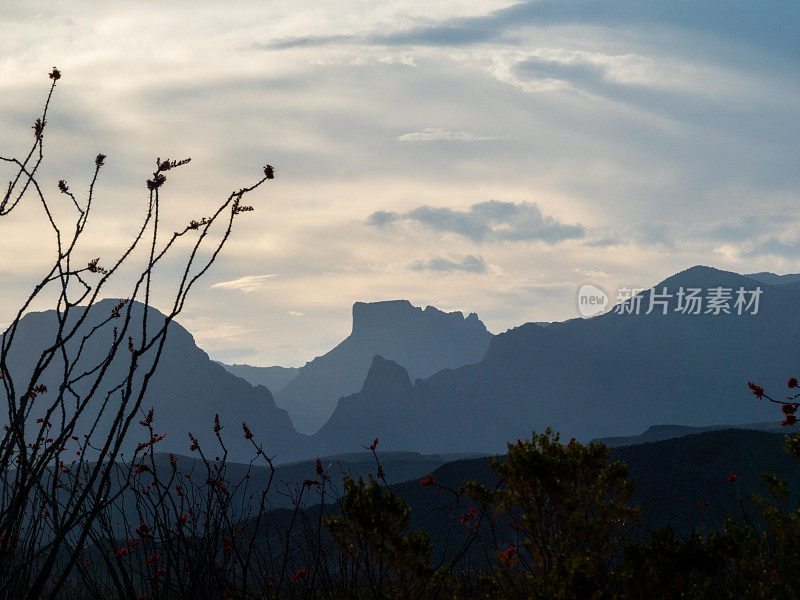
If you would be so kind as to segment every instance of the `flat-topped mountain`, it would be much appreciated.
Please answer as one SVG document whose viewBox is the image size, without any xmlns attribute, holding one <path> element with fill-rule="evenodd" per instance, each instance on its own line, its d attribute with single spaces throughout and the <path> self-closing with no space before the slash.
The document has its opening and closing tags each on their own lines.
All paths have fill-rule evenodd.
<svg viewBox="0 0 800 600">
<path fill-rule="evenodd" d="M 288 411 L 297 429 L 310 434 L 323 426 L 333 412 L 340 397 L 349 395 L 361 389 L 374 357 L 378 354 L 403 366 L 413 378 L 426 378 L 443 369 L 454 368 L 480 361 L 488 348 L 492 336 L 474 312 L 465 317 L 461 312 L 446 313 L 431 306 L 421 309 L 404 300 L 368 303 L 356 302 L 352 308 L 353 320 L 352 333 L 335 348 L 303 366 L 293 380 L 275 395 L 277 404 Z"/>
<path fill-rule="evenodd" d="M 657 305 L 648 315 L 650 292 L 642 294 L 640 314 L 611 312 L 589 319 L 575 319 L 543 327 L 530 323 L 494 337 L 484 358 L 478 363 L 443 371 L 412 384 L 394 367 L 377 360 L 362 390 L 342 400 L 328 425 L 315 437 L 327 443 L 336 442 L 338 452 L 357 447 L 366 432 L 380 436 L 384 449 L 412 449 L 423 452 L 502 451 L 506 442 L 549 427 L 584 440 L 602 436 L 635 435 L 655 423 L 701 426 L 781 420 L 774 406 L 754 398 L 746 387 L 749 379 L 780 395 L 800 364 L 800 282 L 769 285 L 738 274 L 705 267 L 693 267 L 654 286 L 655 292 L 671 294 L 666 306 Z M 680 290 L 685 294 L 697 289 L 704 302 L 699 313 L 679 310 Z M 739 312 L 735 304 L 739 288 L 745 290 L 748 302 L 759 287 L 758 306 Z M 718 289 L 731 296 L 726 311 L 712 308 Z"/>
</svg>

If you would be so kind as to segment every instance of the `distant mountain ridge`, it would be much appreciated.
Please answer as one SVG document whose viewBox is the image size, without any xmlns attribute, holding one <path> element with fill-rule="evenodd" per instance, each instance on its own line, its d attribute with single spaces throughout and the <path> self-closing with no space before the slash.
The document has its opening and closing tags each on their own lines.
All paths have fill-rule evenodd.
<svg viewBox="0 0 800 600">
<path fill-rule="evenodd" d="M 372 303 L 356 302 L 352 307 L 353 320 L 352 333 L 332 350 L 301 367 L 296 377 L 276 394 L 277 405 L 288 411 L 298 431 L 309 433 L 319 430 L 331 416 L 339 399 L 361 389 L 376 354 L 403 365 L 414 378 L 426 378 L 443 369 L 458 367 L 480 361 L 488 348 L 492 336 L 474 312 L 465 317 L 460 311 L 447 313 L 429 305 L 424 309 L 413 306 L 407 299 Z"/>
<path fill-rule="evenodd" d="M 412 384 L 399 362 L 375 361 L 362 390 L 341 400 L 331 420 L 314 438 L 325 444 L 336 443 L 338 453 L 356 448 L 368 430 L 380 436 L 385 449 L 410 449 L 425 452 L 501 452 L 506 441 L 549 427 L 584 440 L 604 436 L 636 434 L 655 423 L 677 423 L 693 426 L 779 420 L 773 405 L 756 400 L 746 388 L 749 379 L 779 393 L 800 364 L 800 282 L 777 285 L 763 284 L 758 314 L 682 314 L 673 312 L 632 315 L 612 312 L 590 319 L 575 319 L 542 327 L 529 323 L 495 336 L 481 362 L 441 372 Z M 753 278 L 699 265 L 675 275 L 654 286 L 657 291 L 696 288 L 755 289 Z"/>
<path fill-rule="evenodd" d="M 446 313 L 431 307 L 422 310 L 405 301 L 353 305 L 353 333 L 332 351 L 306 364 L 285 388 L 313 407 L 320 397 L 319 418 L 325 424 L 312 436 L 299 433 L 266 387 L 253 386 L 214 363 L 180 324 L 172 323 L 163 358 L 151 382 L 143 409 L 155 405 L 155 430 L 169 434 L 158 451 L 187 452 L 189 430 L 205 445 L 216 443 L 211 429 L 214 414 L 220 413 L 231 461 L 248 460 L 252 454 L 240 428 L 244 420 L 279 463 L 325 455 L 362 451 L 362 445 L 379 436 L 382 451 L 411 451 L 432 454 L 469 452 L 502 453 L 506 442 L 549 427 L 582 441 L 602 437 L 619 446 L 628 442 L 610 437 L 640 436 L 645 441 L 665 438 L 728 424 L 778 423 L 780 416 L 772 405 L 754 398 L 745 385 L 751 379 L 779 396 L 800 364 L 800 281 L 776 284 L 757 283 L 750 277 L 706 267 L 693 267 L 662 281 L 654 289 L 762 288 L 758 314 L 680 314 L 675 312 L 632 315 L 612 313 L 540 326 L 530 322 L 493 337 L 474 314 Z M 27 314 L 20 325 L 18 342 L 7 358 L 16 378 L 49 341 L 55 320 L 54 311 Z M 87 327 L 107 316 L 116 301 L 106 299 L 95 306 Z M 109 327 L 87 351 L 94 358 L 106 353 L 111 334 Z M 153 324 L 165 317 L 151 308 Z M 140 442 L 136 424 L 129 443 Z M 113 366 L 108 375 L 112 380 L 121 373 Z M 53 391 L 58 382 L 43 379 Z M 336 388 L 353 390 L 331 395 Z"/>
<path fill-rule="evenodd" d="M 758 273 L 748 274 L 745 276 L 760 282 L 771 285 L 777 285 L 790 283 L 794 283 L 800 281 L 800 274 L 788 274 L 780 275 L 770 272 L 760 272 Z"/>
<path fill-rule="evenodd" d="M 657 425 L 651 426 L 641 434 L 632 436 L 611 437 L 599 438 L 595 440 L 603 443 L 609 447 L 621 447 L 674 439 L 685 436 L 715 431 L 732 430 L 745 430 L 772 433 L 788 434 L 800 431 L 800 424 L 789 427 L 784 427 L 777 421 L 762 422 L 737 425 L 716 425 L 700 427 L 677 425 Z"/>
<path fill-rule="evenodd" d="M 196 345 L 193 336 L 177 322 L 172 322 L 169 327 L 163 353 L 147 389 L 141 410 L 155 409 L 153 425 L 157 433 L 166 433 L 167 437 L 155 447 L 160 452 L 187 453 L 190 445 L 188 433 L 192 432 L 210 456 L 221 452 L 212 430 L 215 413 L 220 415 L 230 460 L 247 461 L 253 456 L 252 448 L 242 435 L 242 421 L 246 422 L 267 452 L 278 455 L 279 462 L 306 457 L 310 449 L 308 438 L 294 429 L 287 413 L 277 407 L 269 390 L 262 386 L 255 387 L 211 361 L 206 353 Z M 16 338 L 8 355 L 9 372 L 20 381 L 24 380 L 42 349 L 51 344 L 56 324 L 55 310 L 27 314 L 20 322 Z M 101 328 L 84 352 L 83 365 L 97 364 L 107 354 L 115 321 Z M 115 386 L 127 370 L 127 349 L 123 349 L 108 371 L 100 388 L 107 390 Z M 92 306 L 82 331 L 87 331 L 96 324 L 107 318 L 117 301 L 108 298 Z M 57 393 L 60 377 L 57 359 L 41 379 L 51 390 L 36 403 L 45 403 Z M 137 424 L 137 418 L 130 430 L 124 450 L 127 454 L 144 438 L 149 439 L 147 431 Z M 79 425 L 78 434 L 86 432 L 96 412 L 92 404 Z M 149 308 L 148 317 L 152 328 L 163 324 L 165 316 L 154 308 Z M 70 356 L 75 355 L 80 337 L 66 348 Z M 135 302 L 132 309 L 135 315 L 141 315 L 145 306 Z M 84 386 L 76 385 L 78 393 L 86 393 Z M 140 333 L 135 328 L 130 331 L 134 338 Z M 31 417 L 41 416 L 35 407 Z M 134 386 L 135 391 L 141 383 L 138 379 Z M 0 399 L 5 393 L 0 386 Z"/>
<path fill-rule="evenodd" d="M 299 369 L 294 367 L 285 367 L 279 366 L 261 367 L 244 364 L 228 364 L 217 362 L 228 371 L 233 374 L 244 379 L 253 385 L 262 385 L 268 389 L 273 395 L 281 390 L 297 376 Z"/>
</svg>

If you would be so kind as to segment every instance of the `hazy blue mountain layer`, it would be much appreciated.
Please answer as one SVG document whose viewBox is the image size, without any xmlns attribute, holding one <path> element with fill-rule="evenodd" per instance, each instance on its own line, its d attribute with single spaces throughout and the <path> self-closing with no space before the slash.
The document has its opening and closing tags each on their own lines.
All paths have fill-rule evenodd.
<svg viewBox="0 0 800 600">
<path fill-rule="evenodd" d="M 227 364 L 219 362 L 226 370 L 235 375 L 244 379 L 253 385 L 261 385 L 269 389 L 274 395 L 281 390 L 296 377 L 299 371 L 299 368 L 277 366 L 263 367 L 253 366 L 245 364 Z"/>
<path fill-rule="evenodd" d="M 361 388 L 375 355 L 379 354 L 404 366 L 413 378 L 426 378 L 441 370 L 478 362 L 483 358 L 492 336 L 474 313 L 464 317 L 461 312 L 446 313 L 430 306 L 423 309 L 413 306 L 406 300 L 354 304 L 352 333 L 331 351 L 311 361 L 301 368 L 296 378 L 275 395 L 277 404 L 288 411 L 297 430 L 311 434 L 321 428 L 332 414 L 340 397 L 356 392 Z"/>
<path fill-rule="evenodd" d="M 665 316 L 658 308 L 648 315 L 608 313 L 591 319 L 576 319 L 543 327 L 528 323 L 493 338 L 486 356 L 478 363 L 440 372 L 414 384 L 399 364 L 376 359 L 361 391 L 342 399 L 327 425 L 314 438 L 333 451 L 350 451 L 374 434 L 380 436 L 385 449 L 412 449 L 424 452 L 466 451 L 499 452 L 507 441 L 550 426 L 566 435 L 585 440 L 601 436 L 637 434 L 653 424 L 671 423 L 694 426 L 780 420 L 774 405 L 755 399 L 746 387 L 749 379 L 781 394 L 800 363 L 800 283 L 768 285 L 734 273 L 696 266 L 655 285 L 658 292 L 677 293 L 680 288 L 716 289 L 762 288 L 758 314 L 685 314 L 673 311 L 675 300 Z"/>
<path fill-rule="evenodd" d="M 196 345 L 191 334 L 174 321 L 169 327 L 166 344 L 141 406 L 141 415 L 133 421 L 125 448 L 129 454 L 139 441 L 149 441 L 149 433 L 138 422 L 150 407 L 154 407 L 154 427 L 157 434 L 166 433 L 167 437 L 155 447 L 160 452 L 187 453 L 190 445 L 188 433 L 192 432 L 200 441 L 208 456 L 222 454 L 213 432 L 214 415 L 219 414 L 231 460 L 248 460 L 252 455 L 250 444 L 243 438 L 242 421 L 246 422 L 267 450 L 285 460 L 300 458 L 308 449 L 308 439 L 294 429 L 287 413 L 277 407 L 269 390 L 262 386 L 255 387 L 225 370 Z M 55 311 L 27 314 L 20 322 L 15 341 L 7 358 L 10 372 L 18 386 L 27 379 L 42 350 L 52 343 L 56 325 Z M 107 354 L 112 340 L 114 327 L 120 327 L 122 319 L 114 319 L 100 329 L 86 346 L 75 374 L 100 362 Z M 39 382 L 47 385 L 49 391 L 36 399 L 30 420 L 42 417 L 46 407 L 57 397 L 63 362 L 56 358 Z M 125 342 L 103 378 L 99 390 L 111 390 L 123 380 L 130 358 Z M 103 300 L 93 307 L 80 331 L 84 333 L 107 318 L 117 300 Z M 80 435 L 87 432 L 106 394 L 102 392 L 89 406 L 75 431 Z M 164 322 L 164 315 L 152 308 L 148 314 L 151 330 Z M 75 357 L 82 337 L 78 336 L 67 345 L 68 356 Z M 74 385 L 75 390 L 81 398 L 86 394 L 89 378 Z M 75 398 L 67 393 L 64 404 L 68 412 Z M 99 425 L 98 434 L 108 428 L 109 418 L 104 418 Z M 143 305 L 134 304 L 133 315 L 142 315 Z M 141 332 L 135 327 L 130 333 L 137 343 Z M 142 372 L 134 381 L 134 391 L 140 389 Z M 115 413 L 118 394 L 111 396 L 110 403 Z M 143 357 L 144 364 L 152 362 L 150 353 Z"/>
</svg>

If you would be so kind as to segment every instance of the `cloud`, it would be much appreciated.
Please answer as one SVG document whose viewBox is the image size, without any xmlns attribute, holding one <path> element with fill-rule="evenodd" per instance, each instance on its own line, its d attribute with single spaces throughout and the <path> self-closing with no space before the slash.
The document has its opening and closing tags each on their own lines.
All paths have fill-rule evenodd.
<svg viewBox="0 0 800 600">
<path fill-rule="evenodd" d="M 768 3 L 769 9 L 757 3 L 731 3 L 727 0 L 708 0 L 704 2 L 685 3 L 669 8 L 659 0 L 613 0 L 605 2 L 591 2 L 584 0 L 532 0 L 511 5 L 480 16 L 458 17 L 428 25 L 382 35 L 371 35 L 362 37 L 367 43 L 393 45 L 419 45 L 457 47 L 489 42 L 513 44 L 519 41 L 514 34 L 528 26 L 546 27 L 564 24 L 573 26 L 587 24 L 612 28 L 646 29 L 654 27 L 688 31 L 697 34 L 745 43 L 796 58 L 800 53 L 796 38 L 798 19 L 796 8 L 791 1 L 774 1 Z M 329 42 L 323 36 L 315 41 L 323 44 Z"/>
<path fill-rule="evenodd" d="M 474 273 L 485 273 L 487 269 L 487 265 L 483 257 L 474 255 L 464 255 L 450 258 L 436 257 L 426 260 L 419 259 L 412 262 L 410 268 L 415 271 L 432 271 L 441 272 L 460 271 Z"/>
<path fill-rule="evenodd" d="M 408 297 L 412 302 L 474 310 L 496 331 L 528 321 L 571 317 L 575 290 L 585 277 L 573 269 L 611 274 L 596 280 L 612 290 L 625 280 L 653 283 L 692 264 L 711 264 L 743 272 L 800 268 L 795 223 L 787 223 L 800 199 L 800 85 L 797 2 L 778 0 L 750 3 L 719 0 L 671 5 L 660 0 L 475 0 L 293 3 L 243 0 L 234 12 L 217 2 L 180 0 L 161 7 L 157 23 L 136 2 L 101 10 L 88 4 L 31 0 L 0 10 L 0 154 L 26 148 L 54 54 L 63 73 L 49 121 L 48 156 L 52 177 L 78 178 L 99 150 L 109 155 L 86 242 L 86 260 L 118 253 L 116 241 L 136 234 L 129 207 L 141 207 L 142 181 L 156 155 L 192 156 L 195 161 L 169 178 L 164 231 L 177 230 L 216 207 L 216 199 L 251 181 L 265 161 L 278 166 L 278 178 L 252 195 L 255 211 L 242 220 L 203 287 L 243 291 L 265 285 L 270 292 L 226 293 L 198 289 L 186 311 L 209 318 L 188 323 L 211 354 L 258 347 L 255 364 L 300 364 L 340 342 L 353 300 Z M 0 256 L 15 257 L 0 264 L 0 321 L 8 321 L 39 269 L 46 269 L 52 251 L 34 226 L 41 215 L 32 201 L 0 235 Z M 281 273 L 276 281 L 247 281 L 242 265 L 252 273 Z M 532 197 L 541 204 L 482 204 L 491 197 L 519 203 Z M 216 322 L 242 327 L 237 336 L 217 329 Z M 485 258 L 486 275 L 472 276 L 481 266 L 464 257 Z M 536 244 L 494 243 L 512 240 L 544 240 Z M 478 141 L 496 135 L 503 143 Z M 306 316 L 288 319 L 290 309 Z M 535 291 L 552 285 L 552 294 Z"/>
<path fill-rule="evenodd" d="M 396 138 L 396 141 L 404 143 L 411 142 L 457 141 L 458 142 L 467 142 L 496 140 L 502 138 L 491 136 L 482 136 L 477 134 L 464 131 L 451 131 L 440 128 L 426 128 L 419 131 L 404 134 Z"/>
<path fill-rule="evenodd" d="M 800 240 L 796 239 L 783 240 L 771 235 L 770 237 L 752 244 L 741 253 L 745 257 L 758 257 L 771 256 L 796 260 L 800 253 Z"/>
<path fill-rule="evenodd" d="M 301 317 L 306 315 L 302 312 L 291 310 L 290 311 L 289 309 L 288 314 L 294 317 Z"/>
<path fill-rule="evenodd" d="M 246 276 L 233 280 L 216 283 L 211 286 L 212 289 L 223 289 L 236 290 L 248 293 L 260 289 L 267 280 L 276 276 L 275 274 L 267 274 L 263 275 L 256 275 Z"/>
<path fill-rule="evenodd" d="M 525 202 L 517 203 L 491 200 L 474 204 L 466 211 L 445 207 L 422 206 L 405 213 L 378 211 L 371 214 L 367 219 L 367 223 L 374 226 L 383 227 L 393 223 L 408 221 L 418 223 L 439 231 L 457 233 L 478 242 L 507 241 L 541 241 L 547 244 L 553 244 L 570 239 L 582 239 L 585 235 L 585 229 L 581 224 L 571 225 L 562 223 L 553 217 L 543 215 L 537 204 Z"/>
</svg>

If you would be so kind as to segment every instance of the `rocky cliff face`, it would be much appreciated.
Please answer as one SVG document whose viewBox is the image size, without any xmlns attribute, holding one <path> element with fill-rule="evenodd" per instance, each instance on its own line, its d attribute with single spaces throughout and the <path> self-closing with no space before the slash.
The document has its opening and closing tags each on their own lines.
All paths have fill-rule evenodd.
<svg viewBox="0 0 800 600">
<path fill-rule="evenodd" d="M 316 431 L 326 422 L 333 412 L 340 397 L 348 395 L 360 390 L 375 355 L 380 355 L 403 366 L 412 378 L 425 378 L 443 369 L 454 368 L 480 361 L 488 348 L 492 336 L 474 313 L 466 317 L 460 312 L 446 313 L 430 306 L 423 310 L 404 300 L 370 303 L 356 302 L 353 307 L 353 327 L 350 336 L 328 353 L 313 360 L 301 368 L 296 378 L 277 394 L 276 399 L 279 406 L 287 410 L 298 430 L 308 433 Z"/>
</svg>

